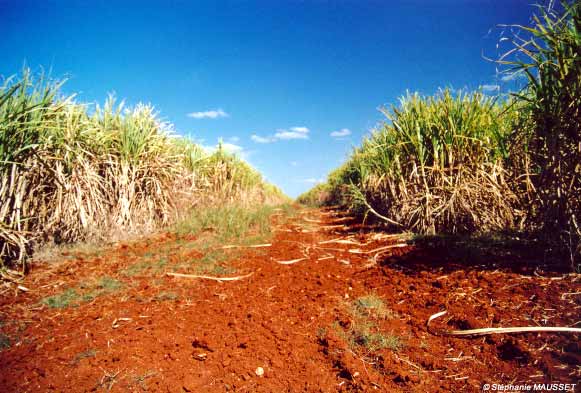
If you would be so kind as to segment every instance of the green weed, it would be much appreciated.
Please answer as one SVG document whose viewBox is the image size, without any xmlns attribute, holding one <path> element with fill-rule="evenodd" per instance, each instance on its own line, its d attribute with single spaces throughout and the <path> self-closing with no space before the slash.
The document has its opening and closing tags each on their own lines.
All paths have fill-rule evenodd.
<svg viewBox="0 0 581 393">
<path fill-rule="evenodd" d="M 85 302 L 89 302 L 100 296 L 117 291 L 123 287 L 122 283 L 110 277 L 104 276 L 92 282 L 83 283 L 77 288 L 70 288 L 60 294 L 51 296 L 43 299 L 41 303 L 46 305 L 50 308 L 66 308 L 70 306 L 77 306 L 81 303 Z"/>
<path fill-rule="evenodd" d="M 58 295 L 54 295 L 43 299 L 41 302 L 46 305 L 50 308 L 66 308 L 71 305 L 77 303 L 81 298 L 77 291 L 71 288 L 62 293 Z"/>
<path fill-rule="evenodd" d="M 209 232 L 220 242 L 226 242 L 237 241 L 241 239 L 246 235 L 263 236 L 270 234 L 270 217 L 274 208 L 270 206 L 261 206 L 254 208 L 249 208 L 235 205 L 233 206 L 222 206 L 202 209 L 194 212 L 187 218 L 179 222 L 176 226 L 176 231 L 180 234 L 193 234 L 197 235 L 205 232 Z"/>
<path fill-rule="evenodd" d="M 356 312 L 365 316 L 374 318 L 379 319 L 391 319 L 396 317 L 395 313 L 391 310 L 386 307 L 382 299 L 376 295 L 370 294 L 359 298 L 355 300 L 353 306 Z"/>
<path fill-rule="evenodd" d="M 346 307 L 347 311 L 350 315 L 350 325 L 345 329 L 338 323 L 333 323 L 333 328 L 338 334 L 349 346 L 354 351 L 361 351 L 362 349 L 369 353 L 384 349 L 388 349 L 394 351 L 399 351 L 404 345 L 400 337 L 396 335 L 382 332 L 377 325 L 376 321 L 388 319 L 395 317 L 393 311 L 389 310 L 381 299 L 375 293 L 358 298 Z"/>
<path fill-rule="evenodd" d="M 158 273 L 162 271 L 167 264 L 167 259 L 162 258 L 155 262 L 139 262 L 132 265 L 122 271 L 123 275 L 131 277 L 139 275 L 152 274 Z"/>
</svg>

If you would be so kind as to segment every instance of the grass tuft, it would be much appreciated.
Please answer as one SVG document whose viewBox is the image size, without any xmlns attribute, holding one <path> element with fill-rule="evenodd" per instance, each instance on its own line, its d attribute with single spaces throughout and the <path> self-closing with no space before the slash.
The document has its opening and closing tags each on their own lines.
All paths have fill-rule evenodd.
<svg viewBox="0 0 581 393">
<path fill-rule="evenodd" d="M 386 307 L 382 299 L 376 295 L 370 294 L 356 299 L 353 306 L 356 312 L 362 315 L 376 319 L 392 319 L 397 315 L 391 310 Z"/>
<path fill-rule="evenodd" d="M 274 207 L 265 205 L 253 208 L 246 207 L 241 205 L 227 205 L 206 208 L 194 211 L 187 217 L 181 220 L 176 226 L 176 231 L 181 235 L 199 235 L 205 232 L 210 233 L 220 242 L 240 241 L 243 237 L 254 236 L 256 241 L 260 237 L 267 237 L 270 233 L 270 216 L 273 214 Z"/>
<path fill-rule="evenodd" d="M 342 326 L 336 322 L 333 324 L 333 328 L 338 335 L 346 342 L 352 351 L 357 352 L 363 351 L 367 354 L 381 350 L 386 349 L 393 351 L 399 351 L 404 347 L 404 343 L 399 336 L 381 331 L 377 324 L 378 321 L 392 318 L 396 315 L 385 306 L 384 302 L 375 294 L 370 294 L 356 299 L 351 303 L 346 305 L 347 312 L 349 313 L 350 321 L 348 325 Z M 326 336 L 326 330 L 320 328 L 318 334 Z M 319 341 L 323 338 L 319 336 Z"/>
<path fill-rule="evenodd" d="M 145 275 L 156 274 L 160 272 L 164 269 L 167 264 L 167 259 L 161 258 L 156 262 L 139 262 L 129 266 L 124 270 L 122 272 L 123 275 L 130 277 L 141 275 Z"/>
<path fill-rule="evenodd" d="M 66 308 L 78 302 L 81 298 L 79 294 L 76 290 L 71 288 L 62 293 L 58 295 L 50 296 L 44 299 L 40 302 L 46 305 L 50 308 Z"/>
<path fill-rule="evenodd" d="M 41 304 L 45 304 L 50 308 L 66 308 L 70 306 L 77 306 L 84 302 L 88 302 L 92 301 L 98 297 L 120 290 L 124 285 L 120 282 L 110 277 L 104 276 L 92 282 L 80 284 L 78 288 L 69 288 L 60 294 L 47 297 L 41 300 Z"/>
</svg>

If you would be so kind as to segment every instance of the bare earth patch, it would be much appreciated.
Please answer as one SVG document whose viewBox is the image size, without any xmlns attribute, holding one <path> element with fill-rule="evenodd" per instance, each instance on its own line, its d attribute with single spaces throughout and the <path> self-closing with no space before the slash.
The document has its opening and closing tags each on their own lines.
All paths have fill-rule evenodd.
<svg viewBox="0 0 581 393">
<path fill-rule="evenodd" d="M 435 330 L 459 330 L 490 327 L 537 326 L 581 327 L 581 276 L 541 269 L 532 259 L 510 255 L 456 254 L 444 247 L 414 244 L 409 235 L 389 236 L 354 225 L 332 210 L 305 210 L 283 223 L 274 219 L 274 234 L 264 247 L 201 246 L 197 236 L 165 234 L 134 243 L 119 244 L 94 256 L 73 255 L 67 263 L 38 265 L 22 284 L 31 290 L 17 295 L 6 292 L 0 300 L 0 391 L 36 392 L 40 391 L 297 392 L 372 391 L 419 392 L 478 391 L 484 383 L 576 383 L 581 377 L 581 349 L 579 333 L 550 333 L 499 334 L 473 338 L 444 337 L 429 333 L 425 324 L 431 315 L 445 309 L 449 313 L 433 322 Z M 168 272 L 220 278 L 243 277 L 231 281 L 168 276 Z"/>
</svg>

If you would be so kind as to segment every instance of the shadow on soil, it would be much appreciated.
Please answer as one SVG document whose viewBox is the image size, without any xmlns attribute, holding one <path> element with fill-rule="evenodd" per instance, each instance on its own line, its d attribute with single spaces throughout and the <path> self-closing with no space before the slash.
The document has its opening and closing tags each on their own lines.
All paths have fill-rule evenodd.
<svg viewBox="0 0 581 393">
<path fill-rule="evenodd" d="M 437 271 L 445 274 L 458 270 L 502 270 L 524 275 L 558 275 L 571 272 L 571 267 L 566 258 L 557 256 L 547 245 L 535 240 L 525 240 L 512 236 L 498 236 L 471 237 L 455 236 L 428 236 L 416 237 L 411 248 L 400 255 L 393 255 L 385 258 L 381 261 L 381 265 L 399 265 L 405 271 L 416 273 L 423 271 Z"/>
<path fill-rule="evenodd" d="M 504 234 L 491 234 L 479 236 L 455 236 L 451 235 L 433 236 L 416 236 L 410 242 L 410 247 L 406 249 L 394 250 L 392 254 L 386 254 L 379 259 L 380 265 L 395 267 L 409 274 L 415 274 L 424 271 L 441 273 L 445 274 L 459 270 L 486 270 L 493 271 L 497 269 L 525 275 L 558 275 L 571 272 L 572 268 L 569 259 L 566 255 L 559 255 L 550 244 L 540 241 L 537 236 L 532 235 L 524 238 L 519 234 L 508 233 Z M 366 223 L 362 223 L 356 217 L 351 220 L 341 222 L 346 226 L 335 231 L 344 235 L 353 234 L 362 234 L 382 231 L 382 226 L 368 219 Z M 340 213 L 335 217 L 342 217 Z"/>
</svg>

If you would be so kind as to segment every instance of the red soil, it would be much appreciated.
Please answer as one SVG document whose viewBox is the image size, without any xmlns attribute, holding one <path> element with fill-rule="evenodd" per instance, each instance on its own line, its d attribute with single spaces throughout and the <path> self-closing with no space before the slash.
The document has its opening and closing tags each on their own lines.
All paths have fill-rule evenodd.
<svg viewBox="0 0 581 393">
<path fill-rule="evenodd" d="M 581 377 L 580 334 L 533 333 L 464 338 L 434 336 L 426 330 L 427 317 L 445 308 L 449 314 L 433 323 L 439 329 L 464 329 L 495 326 L 580 326 L 581 276 L 544 271 L 514 253 L 497 256 L 481 252 L 456 255 L 451 250 L 435 245 L 396 247 L 383 253 L 355 254 L 350 249 L 372 250 L 400 241 L 345 224 L 333 211 L 302 210 L 297 218 L 276 225 L 271 248 L 246 248 L 234 254 L 229 264 L 241 275 L 254 271 L 253 275 L 240 281 L 222 282 L 165 276 L 185 259 L 196 261 L 202 257 L 202 251 L 188 247 L 195 239 L 181 239 L 169 234 L 104 250 L 99 257 L 75 257 L 61 263 L 40 265 L 21 284 L 31 289 L 28 293 L 4 294 L 0 301 L 0 329 L 11 345 L 0 351 L 0 392 L 75 391 L 232 392 L 350 392 L 363 391 L 416 392 L 479 391 L 484 383 L 505 383 L 578 382 Z M 363 345 L 348 342 L 349 332 L 358 325 L 350 311 L 355 298 L 375 293 L 394 312 L 390 318 L 372 320 L 378 333 L 399 338 L 402 348 L 370 350 Z M 124 287 L 69 308 L 47 308 L 40 300 L 103 275 L 123 281 Z M 152 256 L 165 256 L 169 262 L 157 270 L 145 270 L 129 276 L 123 270 Z M 339 238 L 366 244 L 319 243 Z M 275 262 L 307 258 L 286 266 Z M 260 366 L 265 371 L 261 377 L 256 372 Z"/>
</svg>

